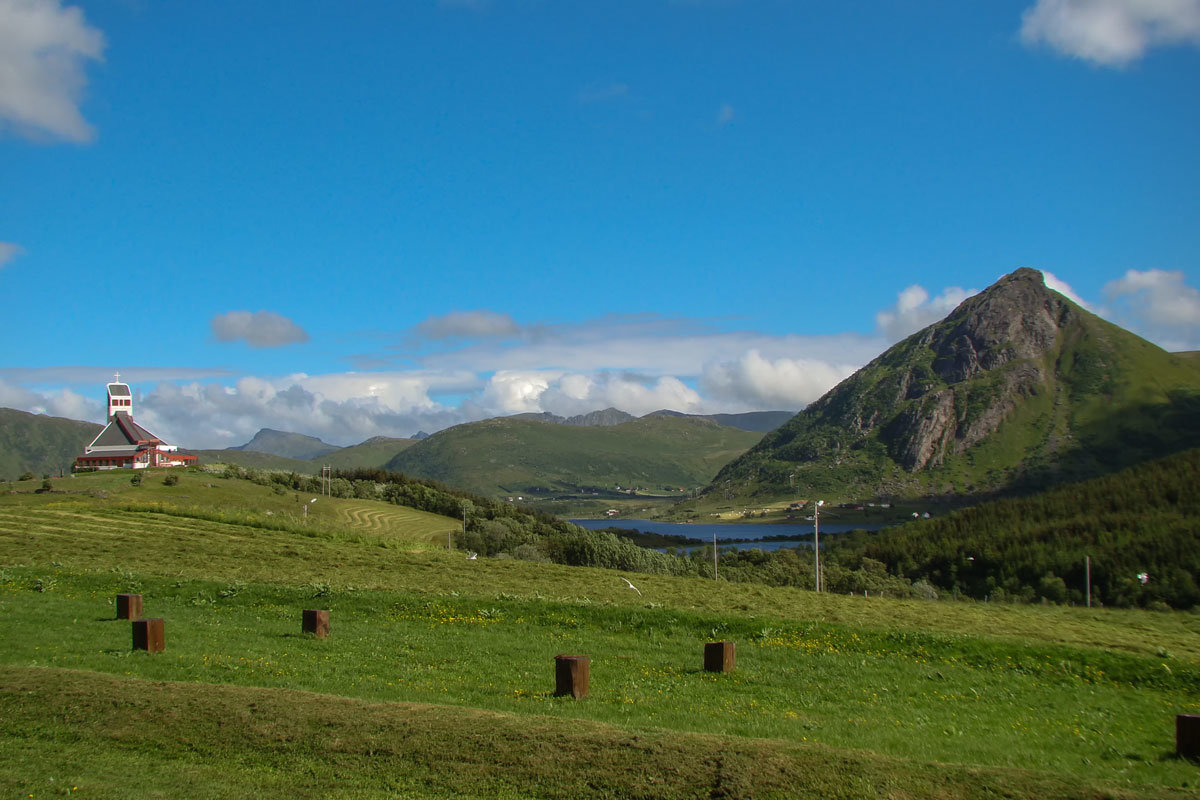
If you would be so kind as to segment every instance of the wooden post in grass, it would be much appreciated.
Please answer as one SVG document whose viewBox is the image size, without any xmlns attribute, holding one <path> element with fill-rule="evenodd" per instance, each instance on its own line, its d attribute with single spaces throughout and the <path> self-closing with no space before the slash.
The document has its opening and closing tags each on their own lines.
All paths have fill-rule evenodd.
<svg viewBox="0 0 1200 800">
<path fill-rule="evenodd" d="M 733 672 L 735 665 L 735 643 L 731 641 L 707 642 L 704 649 L 704 671 L 726 673 Z"/>
<path fill-rule="evenodd" d="M 310 610 L 303 610 L 302 630 L 305 633 L 313 634 L 315 638 L 325 638 L 329 636 L 331 628 L 330 621 L 330 610 Z"/>
<path fill-rule="evenodd" d="M 142 595 L 138 594 L 118 594 L 116 597 L 116 618 L 121 619 L 136 620 L 141 618 L 143 608 Z"/>
<path fill-rule="evenodd" d="M 160 618 L 152 618 L 148 619 L 138 619 L 132 621 L 132 650 L 145 650 L 151 653 L 161 652 L 165 649 L 164 620 Z"/>
<path fill-rule="evenodd" d="M 1179 756 L 1192 759 L 1200 759 L 1200 714 L 1181 714 L 1176 716 L 1176 751 Z"/>
<path fill-rule="evenodd" d="M 590 656 L 586 655 L 571 656 L 559 654 L 555 657 L 556 665 L 556 685 L 555 696 L 571 696 L 577 700 L 587 696 L 589 690 L 590 668 Z"/>
</svg>

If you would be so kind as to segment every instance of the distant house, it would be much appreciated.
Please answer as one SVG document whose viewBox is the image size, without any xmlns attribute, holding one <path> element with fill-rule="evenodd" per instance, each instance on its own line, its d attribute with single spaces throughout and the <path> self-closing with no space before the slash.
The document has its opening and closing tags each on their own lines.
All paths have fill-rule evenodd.
<svg viewBox="0 0 1200 800">
<path fill-rule="evenodd" d="M 74 468 L 103 470 L 185 466 L 196 462 L 197 456 L 178 454 L 178 446 L 166 443 L 133 421 L 132 396 L 128 385 L 119 382 L 119 372 L 113 382 L 107 384 L 108 424 L 85 449 L 84 453 L 75 459 Z"/>
</svg>

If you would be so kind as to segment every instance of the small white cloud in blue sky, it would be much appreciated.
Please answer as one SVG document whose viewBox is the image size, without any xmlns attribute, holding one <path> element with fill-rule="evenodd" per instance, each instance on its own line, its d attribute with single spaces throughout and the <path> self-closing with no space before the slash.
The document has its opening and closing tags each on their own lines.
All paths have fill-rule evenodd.
<svg viewBox="0 0 1200 800">
<path fill-rule="evenodd" d="M 84 70 L 89 61 L 101 61 L 106 43 L 104 35 L 86 22 L 80 8 L 73 6 L 63 7 L 58 0 L 0 0 L 0 129 L 8 128 L 27 138 L 88 142 L 94 138 L 94 129 L 83 117 L 79 105 L 88 80 Z"/>
<path fill-rule="evenodd" d="M 1152 47 L 1185 44 L 1200 45 L 1200 0 L 1041 0 L 1024 13 L 1020 36 L 1027 44 L 1045 44 L 1065 54 L 1106 66 L 1120 66 L 1139 59 Z"/>
<path fill-rule="evenodd" d="M 1069 299 L 1087 310 L 1094 311 L 1093 306 L 1086 301 L 1075 292 L 1070 285 L 1049 271 L 1042 270 L 1043 280 L 1046 287 L 1063 295 Z"/>
<path fill-rule="evenodd" d="M 275 312 L 267 311 L 231 311 L 215 316 L 210 323 L 215 338 L 222 342 L 244 341 L 253 348 L 277 347 L 309 341 L 309 336 L 306 331 L 290 319 Z"/>
<path fill-rule="evenodd" d="M 22 248 L 17 245 L 12 243 L 0 242 L 0 269 L 14 259 L 23 252 Z"/>
<path fill-rule="evenodd" d="M 978 289 L 965 290 L 960 287 L 950 287 L 945 289 L 937 297 L 931 297 L 926 289 L 919 285 L 913 284 L 899 293 L 896 304 L 892 307 L 876 314 L 876 322 L 879 330 L 890 342 L 898 341 L 946 316 L 964 300 L 977 293 Z"/>
<path fill-rule="evenodd" d="M 1200 348 L 1200 291 L 1186 284 L 1183 272 L 1152 269 L 1146 271 L 1130 270 L 1122 277 L 1104 284 L 1103 293 L 1108 307 L 1102 311 L 1107 316 L 1171 350 L 1188 350 Z"/>
</svg>

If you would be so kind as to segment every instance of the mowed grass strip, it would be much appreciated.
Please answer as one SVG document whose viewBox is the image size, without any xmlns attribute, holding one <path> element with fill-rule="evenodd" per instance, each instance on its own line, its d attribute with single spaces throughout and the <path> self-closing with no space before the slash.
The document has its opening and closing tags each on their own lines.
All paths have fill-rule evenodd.
<svg viewBox="0 0 1200 800">
<path fill-rule="evenodd" d="M 1196 768 L 1172 758 L 1174 714 L 1200 712 L 1200 667 L 1173 661 L 1169 668 L 1150 658 L 1057 646 L 1024 646 L 974 637 L 886 632 L 833 624 L 795 623 L 759 627 L 742 616 L 537 600 L 458 597 L 175 580 L 114 573 L 90 574 L 10 568 L 0 576 L 0 613 L 7 647 L 0 654 L 0 664 L 61 667 L 156 680 L 298 689 L 371 701 L 421 702 L 675 731 L 792 741 L 868 751 L 911 761 L 1028 768 L 1151 785 L 1178 785 L 1194 777 Z M 146 616 L 166 618 L 166 653 L 152 655 L 130 651 L 130 623 L 113 619 L 113 594 L 133 589 L 144 594 Z M 558 653 L 585 653 L 592 656 L 591 697 L 578 703 L 553 698 L 553 656 Z M 703 642 L 724 637 L 738 642 L 738 669 L 728 676 L 700 671 Z M 301 610 L 314 607 L 331 609 L 334 635 L 322 641 L 300 635 Z"/>
<path fill-rule="evenodd" d="M 648 605 L 746 616 L 758 620 L 812 620 L 882 629 L 988 636 L 1022 642 L 1054 643 L 1156 656 L 1166 652 L 1177 659 L 1200 661 L 1200 615 L 1070 607 L 915 601 L 819 594 L 800 589 L 648 575 L 629 575 L 642 592 L 640 596 L 627 588 L 618 572 L 498 559 L 467 560 L 462 552 L 437 549 L 413 552 L 392 537 L 367 533 L 351 534 L 315 523 L 301 531 L 268 529 L 163 513 L 128 512 L 99 505 L 93 507 L 22 505 L 0 497 L 0 564 L 63 565 L 78 570 L 117 570 L 198 580 L 259 582 L 294 586 L 320 582 L 332 586 L 445 595 L 454 593 L 482 598 L 505 596 L 642 607 Z M 267 495 L 271 491 L 237 480 Z"/>
<path fill-rule="evenodd" d="M 1188 788 L 1132 787 L 1015 769 L 1001 770 L 904 762 L 867 753 L 775 741 L 627 729 L 601 723 L 402 703 L 374 703 L 296 691 L 136 680 L 61 669 L 0 667 L 0 786 L 7 796 L 65 795 L 97 798 L 220 797 L 236 796 L 373 798 L 378 797 L 673 798 L 915 798 L 1172 798 L 1189 796 Z"/>
</svg>

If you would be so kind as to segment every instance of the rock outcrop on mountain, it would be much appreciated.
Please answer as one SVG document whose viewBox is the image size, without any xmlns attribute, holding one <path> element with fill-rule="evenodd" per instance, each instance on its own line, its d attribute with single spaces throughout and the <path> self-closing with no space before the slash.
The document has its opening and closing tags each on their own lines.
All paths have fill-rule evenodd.
<svg viewBox="0 0 1200 800">
<path fill-rule="evenodd" d="M 910 336 L 855 373 L 723 470 L 708 491 L 721 490 L 725 496 L 785 496 L 814 490 L 852 496 L 901 496 L 1004 491 L 1025 485 L 1089 477 L 1200 443 L 1200 368 L 1195 359 L 1171 354 L 1094 315 L 1044 285 L 1041 272 L 1019 269 L 966 301 L 942 321 Z"/>
</svg>

